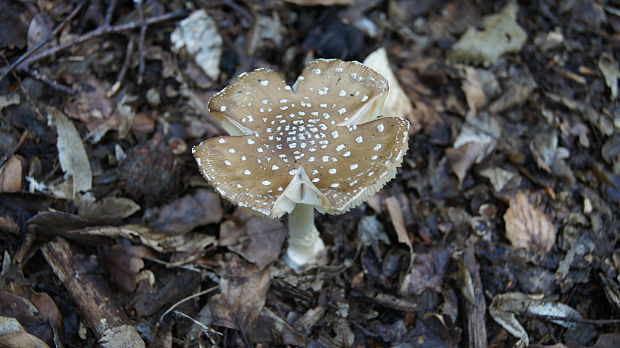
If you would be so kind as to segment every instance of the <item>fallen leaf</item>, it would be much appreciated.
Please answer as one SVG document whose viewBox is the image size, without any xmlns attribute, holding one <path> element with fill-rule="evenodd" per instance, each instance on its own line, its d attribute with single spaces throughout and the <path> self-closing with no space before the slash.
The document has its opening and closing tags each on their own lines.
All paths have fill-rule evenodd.
<svg viewBox="0 0 620 348">
<path fill-rule="evenodd" d="M 28 333 L 20 324 L 16 319 L 4 316 L 0 316 L 0 346 L 10 348 L 49 348 L 49 346 L 43 341 L 35 336 Z"/>
<path fill-rule="evenodd" d="M 128 325 L 120 325 L 108 329 L 105 331 L 98 341 L 102 348 L 141 348 L 145 347 L 145 344 L 135 327 Z"/>
<path fill-rule="evenodd" d="M 618 80 L 620 77 L 620 70 L 618 66 L 618 63 L 614 60 L 613 55 L 603 52 L 600 57 L 598 62 L 598 66 L 602 73 L 604 77 L 607 86 L 609 87 L 612 101 L 616 99 L 618 95 Z"/>
<path fill-rule="evenodd" d="M 573 172 L 564 160 L 570 156 L 569 150 L 563 147 L 558 146 L 558 136 L 555 130 L 551 130 L 549 131 L 542 131 L 537 134 L 531 142 L 529 147 L 539 167 L 549 173 L 568 181 L 571 185 L 575 182 L 575 178 Z"/>
<path fill-rule="evenodd" d="M 544 253 L 550 251 L 555 242 L 556 230 L 549 217 L 531 204 L 526 194 L 522 192 L 518 192 L 510 201 L 510 205 L 504 216 L 506 231 L 506 237 L 515 248 L 523 248 L 534 251 Z"/>
<path fill-rule="evenodd" d="M 122 290 L 127 293 L 131 293 L 137 286 L 139 279 L 138 274 L 144 267 L 144 263 L 143 258 L 148 257 L 154 257 L 152 253 L 144 246 L 127 245 L 117 244 L 112 246 L 105 256 L 104 261 L 112 282 Z"/>
<path fill-rule="evenodd" d="M 0 169 L 0 192 L 15 192 L 20 191 L 22 183 L 22 160 L 21 156 L 17 155 L 12 155 L 4 164 Z"/>
<path fill-rule="evenodd" d="M 493 167 L 481 171 L 480 175 L 485 177 L 489 179 L 494 188 L 496 192 L 501 192 L 508 183 L 513 182 L 515 187 L 519 185 L 521 177 L 516 173 L 506 170 L 500 167 Z"/>
<path fill-rule="evenodd" d="M 27 5 L 20 2 L 6 1 L 2 1 L 0 4 L 0 32 L 4 34 L 0 36 L 0 47 L 4 48 L 7 47 L 11 49 L 15 48 L 20 49 L 25 47 L 26 43 L 28 24 L 33 16 L 28 10 Z"/>
<path fill-rule="evenodd" d="M 446 154 L 453 170 L 459 179 L 459 182 L 462 183 L 468 171 L 474 163 L 479 163 L 491 153 L 495 149 L 497 142 L 502 133 L 500 125 L 496 119 L 486 113 L 482 113 L 478 116 L 468 115 L 460 133 L 455 140 L 452 148 L 446 149 Z"/>
<path fill-rule="evenodd" d="M 178 53 L 184 47 L 189 54 L 193 56 L 196 63 L 208 77 L 217 81 L 220 72 L 219 68 L 220 60 L 222 53 L 222 39 L 217 30 L 217 27 L 213 19 L 208 15 L 206 11 L 201 9 L 194 12 L 180 22 L 171 35 L 170 41 L 173 45 L 172 49 Z"/>
<path fill-rule="evenodd" d="M 220 197 L 209 189 L 199 189 L 194 193 L 182 197 L 161 208 L 157 219 L 151 226 L 153 230 L 164 234 L 177 235 L 186 233 L 194 229 L 195 227 L 219 222 L 222 218 L 223 212 L 221 205 Z"/>
<path fill-rule="evenodd" d="M 247 56 L 253 56 L 255 52 L 267 49 L 273 49 L 281 46 L 286 32 L 286 28 L 282 24 L 278 15 L 274 12 L 271 16 L 256 14 L 254 23 L 248 35 L 248 39 L 246 41 L 245 49 Z"/>
<path fill-rule="evenodd" d="M 508 71 L 509 75 L 508 80 L 503 83 L 504 91 L 502 95 L 494 101 L 491 104 L 488 109 L 491 114 L 498 114 L 509 109 L 520 105 L 527 101 L 537 86 L 537 84 L 531 73 L 527 67 L 514 68 L 511 66 Z"/>
<path fill-rule="evenodd" d="M 409 247 L 410 251 L 413 250 L 412 243 L 408 234 L 407 229 L 404 222 L 403 212 L 401 206 L 401 204 L 396 197 L 392 196 L 386 198 L 385 201 L 392 223 L 397 234 L 398 242 L 405 244 Z"/>
<path fill-rule="evenodd" d="M 414 125 L 418 125 L 420 122 L 415 116 L 413 112 L 413 107 L 410 100 L 403 90 L 392 70 L 385 49 L 382 47 L 373 52 L 364 60 L 363 64 L 371 68 L 379 73 L 388 80 L 389 90 L 382 111 L 382 116 L 406 118 L 411 121 Z"/>
<path fill-rule="evenodd" d="M 220 286 L 221 293 L 210 298 L 208 302 L 212 312 L 215 325 L 229 328 L 237 330 L 244 330 L 251 327 L 256 319 L 258 318 L 265 303 L 267 291 L 270 283 L 270 274 L 269 267 L 261 271 L 258 266 L 247 262 L 236 256 L 232 256 L 231 260 L 226 263 L 226 271 L 221 279 Z"/>
<path fill-rule="evenodd" d="M 240 222 L 236 223 L 230 220 L 220 225 L 220 245 L 225 246 L 234 251 L 250 262 L 255 263 L 261 270 L 271 263 L 278 259 L 283 243 L 287 236 L 288 232 L 287 228 L 279 221 L 270 218 L 251 215 Z"/>
<path fill-rule="evenodd" d="M 479 110 L 485 106 L 489 100 L 498 94 L 500 90 L 500 88 L 494 73 L 488 70 L 469 67 L 465 67 L 465 78 L 462 82 L 461 88 L 466 98 L 469 109 L 469 113 L 472 115 L 477 115 Z"/>
<path fill-rule="evenodd" d="M 528 313 L 537 315 L 563 317 L 577 319 L 582 319 L 581 314 L 569 306 L 562 303 L 547 301 L 541 296 L 536 295 L 532 295 L 516 292 L 495 295 L 489 308 L 489 313 L 494 320 L 511 334 L 520 340 L 514 346 L 521 347 L 527 347 L 529 344 L 529 336 L 523 327 L 516 318 L 515 314 Z M 558 320 L 551 320 L 552 322 L 567 328 L 571 328 L 575 326 L 574 322 Z"/>
<path fill-rule="evenodd" d="M 61 112 L 57 110 L 52 110 L 49 116 L 57 129 L 57 143 L 58 155 L 61 167 L 65 173 L 65 177 L 71 177 L 72 183 L 72 195 L 74 199 L 78 193 L 90 191 L 92 187 L 92 174 L 90 164 L 81 138 L 72 122 Z"/>
<path fill-rule="evenodd" d="M 132 200 L 128 198 L 120 197 L 107 196 L 98 201 L 89 193 L 81 196 L 77 203 L 79 213 L 78 215 L 84 219 L 89 221 L 104 220 L 113 220 L 122 219 L 130 216 L 140 210 L 140 206 Z"/>
<path fill-rule="evenodd" d="M 419 295 L 425 290 L 429 289 L 438 293 L 442 292 L 442 286 L 450 255 L 447 250 L 434 250 L 427 253 L 416 253 L 412 265 L 410 272 L 404 278 L 399 289 L 399 295 L 406 296 Z"/>
<path fill-rule="evenodd" d="M 484 17 L 480 25 L 476 27 L 470 27 L 448 53 L 448 59 L 455 62 L 490 65 L 494 64 L 501 55 L 508 53 L 519 52 L 523 46 L 527 38 L 527 34 L 519 25 L 516 21 L 518 6 L 517 2 L 513 0 L 505 6 L 503 10 L 499 13 Z M 483 30 L 477 30 L 479 26 Z"/>
</svg>

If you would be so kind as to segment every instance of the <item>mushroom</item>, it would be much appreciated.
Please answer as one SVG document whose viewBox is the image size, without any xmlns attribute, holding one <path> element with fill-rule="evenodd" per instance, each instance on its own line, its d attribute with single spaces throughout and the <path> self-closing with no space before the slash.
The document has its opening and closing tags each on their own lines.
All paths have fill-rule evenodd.
<svg viewBox="0 0 620 348">
<path fill-rule="evenodd" d="M 304 265 L 315 263 L 319 254 L 324 250 L 324 245 L 314 224 L 314 208 L 322 213 L 341 214 L 364 202 L 394 177 L 408 146 L 409 121 L 398 118 L 380 116 L 389 85 L 381 75 L 358 62 L 319 59 L 310 62 L 291 89 L 277 73 L 267 69 L 260 69 L 240 75 L 235 82 L 213 96 L 208 105 L 214 117 L 230 135 L 207 139 L 193 148 L 193 153 L 203 176 L 220 194 L 232 202 L 272 218 L 278 218 L 288 213 L 289 240 L 285 260 L 293 268 L 297 269 Z"/>
</svg>

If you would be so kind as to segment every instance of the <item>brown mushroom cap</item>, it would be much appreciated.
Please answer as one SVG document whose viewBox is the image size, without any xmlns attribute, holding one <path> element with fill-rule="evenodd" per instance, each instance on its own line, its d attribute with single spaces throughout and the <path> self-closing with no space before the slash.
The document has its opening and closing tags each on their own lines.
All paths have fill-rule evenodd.
<svg viewBox="0 0 620 348">
<path fill-rule="evenodd" d="M 210 110 L 230 136 L 211 138 L 194 147 L 193 152 L 204 178 L 222 195 L 234 203 L 272 217 L 278 217 L 292 210 L 295 203 L 312 204 L 320 211 L 337 214 L 345 212 L 365 201 L 393 178 L 407 148 L 409 122 L 398 118 L 379 117 L 388 88 L 387 82 L 382 76 L 360 63 L 335 60 L 315 60 L 308 65 L 293 87 L 287 86 L 278 73 L 264 69 L 241 75 L 234 83 L 214 96 L 209 103 Z"/>
</svg>

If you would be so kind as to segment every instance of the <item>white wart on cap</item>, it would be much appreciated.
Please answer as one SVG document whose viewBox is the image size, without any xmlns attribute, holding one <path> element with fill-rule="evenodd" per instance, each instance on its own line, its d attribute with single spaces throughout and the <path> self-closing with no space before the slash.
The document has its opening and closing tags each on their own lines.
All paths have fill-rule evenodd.
<svg viewBox="0 0 620 348">
<path fill-rule="evenodd" d="M 296 204 L 308 204 L 323 212 L 340 214 L 365 201 L 393 178 L 407 148 L 409 122 L 399 118 L 379 117 L 388 88 L 387 81 L 380 75 L 360 63 L 320 59 L 310 63 L 292 88 L 285 83 L 277 72 L 263 69 L 240 75 L 234 83 L 215 95 L 209 102 L 210 111 L 230 135 L 209 139 L 194 147 L 193 152 L 202 174 L 217 191 L 232 202 L 268 216 L 277 217 L 293 210 Z"/>
</svg>

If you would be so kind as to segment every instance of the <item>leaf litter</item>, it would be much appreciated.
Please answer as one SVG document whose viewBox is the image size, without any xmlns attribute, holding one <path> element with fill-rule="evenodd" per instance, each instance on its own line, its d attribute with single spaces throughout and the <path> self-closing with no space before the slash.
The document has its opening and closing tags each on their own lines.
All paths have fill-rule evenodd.
<svg viewBox="0 0 620 348">
<path fill-rule="evenodd" d="M 0 241 L 3 251 L 2 294 L 2 312 L 0 341 L 9 346 L 181 346 L 514 347 L 530 342 L 532 347 L 617 347 L 620 265 L 617 249 L 620 191 L 617 33 L 620 25 L 613 1 L 532 2 L 455 0 L 410 2 L 396 1 L 310 1 L 316 6 L 279 2 L 101 2 L 39 1 L 36 6 L 0 5 L 0 46 Z M 286 223 L 254 215 L 221 199 L 201 178 L 188 150 L 203 139 L 223 135 L 206 106 L 210 97 L 242 73 L 260 67 L 275 70 L 291 85 L 307 62 L 316 58 L 343 58 L 369 63 L 390 80 L 390 95 L 382 114 L 407 118 L 413 125 L 408 149 L 397 177 L 366 204 L 338 217 L 320 214 L 314 217 L 328 250 L 326 264 L 298 272 L 287 268 L 281 258 L 287 234 Z M 113 304 L 104 313 L 94 304 Z"/>
</svg>

